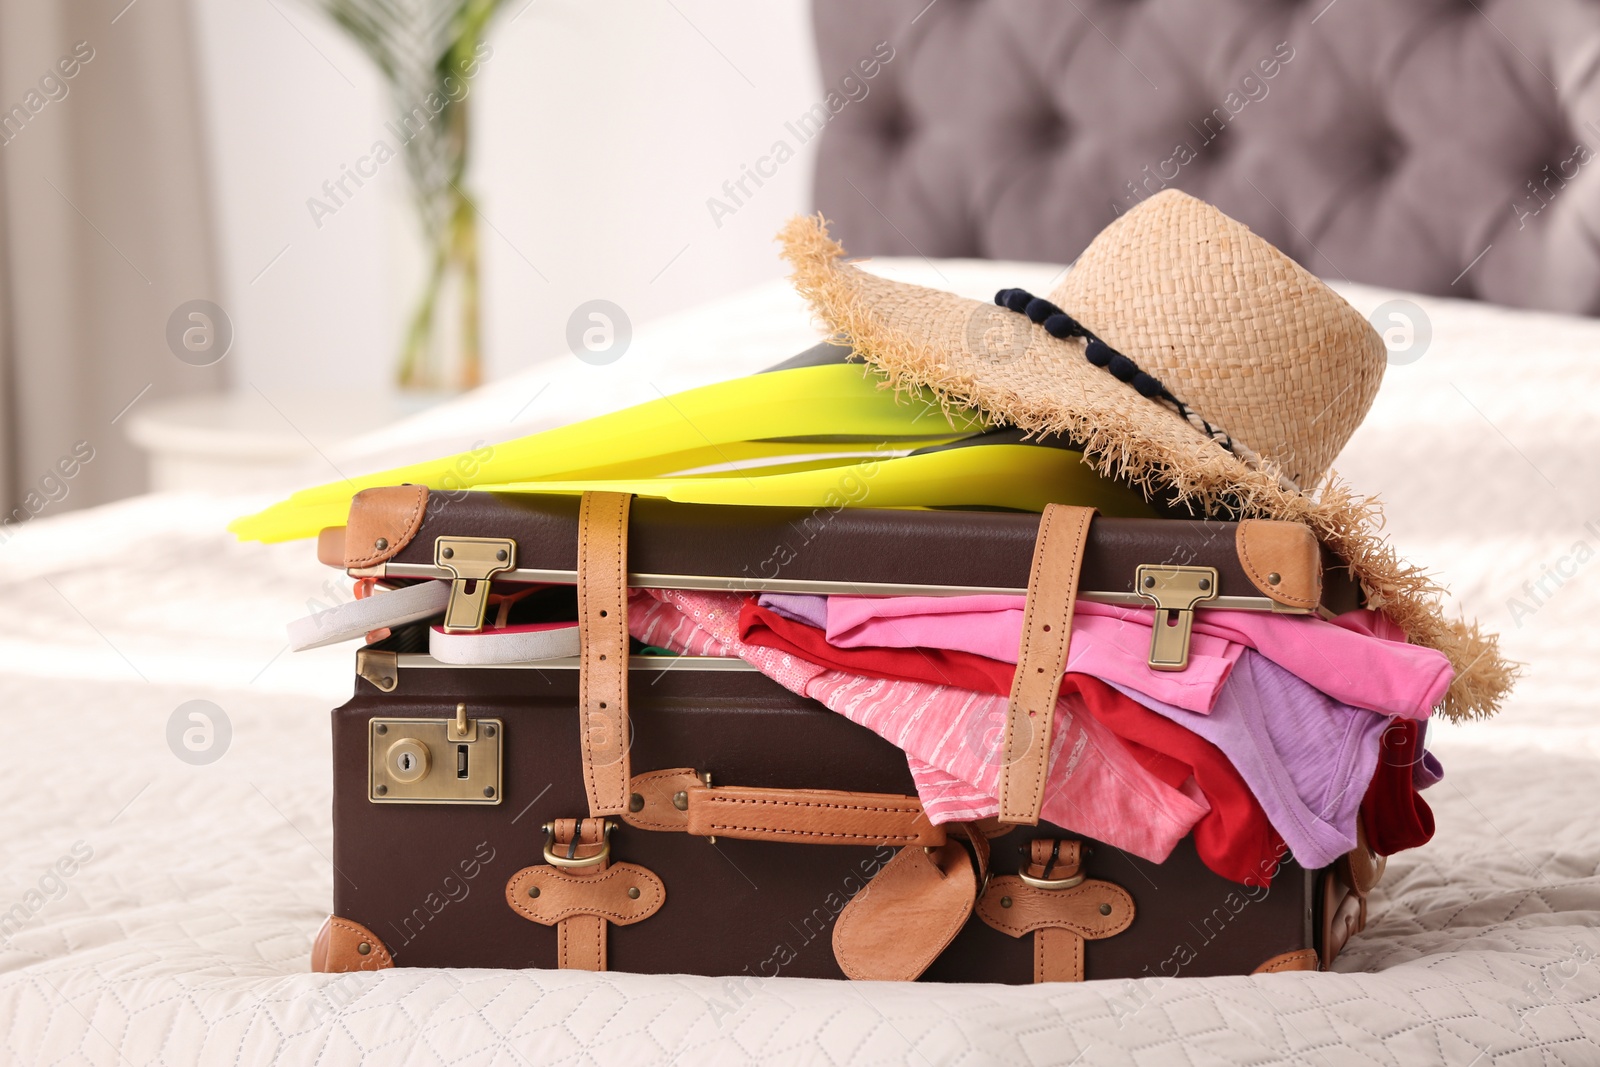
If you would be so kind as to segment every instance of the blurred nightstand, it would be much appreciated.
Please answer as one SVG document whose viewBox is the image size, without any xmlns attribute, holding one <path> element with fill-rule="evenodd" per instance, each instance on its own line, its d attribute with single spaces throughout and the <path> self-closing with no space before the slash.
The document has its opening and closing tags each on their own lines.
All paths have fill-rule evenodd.
<svg viewBox="0 0 1600 1067">
<path fill-rule="evenodd" d="M 157 402 L 131 412 L 126 419 L 127 436 L 147 453 L 151 490 L 219 492 L 251 491 L 319 478 L 329 481 L 338 476 L 322 456 L 349 439 L 398 418 L 403 412 L 383 400 L 363 397 L 359 403 L 319 398 L 272 403 L 255 391 L 186 397 Z"/>
</svg>

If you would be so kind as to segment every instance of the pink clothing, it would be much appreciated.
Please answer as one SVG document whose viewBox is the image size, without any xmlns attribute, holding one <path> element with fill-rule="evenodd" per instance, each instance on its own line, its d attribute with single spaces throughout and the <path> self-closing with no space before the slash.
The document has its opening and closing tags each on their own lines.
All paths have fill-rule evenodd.
<svg viewBox="0 0 1600 1067">
<path fill-rule="evenodd" d="M 996 814 L 1001 742 L 1007 702 L 1004 697 L 920 682 L 875 679 L 823 668 L 778 650 L 745 644 L 738 637 L 741 594 L 651 590 L 630 597 L 629 629 L 638 640 L 688 654 L 740 656 L 790 690 L 816 700 L 905 750 L 919 794 L 933 822 L 967 821 Z M 1042 816 L 1049 821 L 1159 863 L 1209 809 L 1207 804 L 1165 784 L 1138 764 L 1113 733 L 1084 711 L 1075 693 L 1058 701 Z"/>
<path fill-rule="evenodd" d="M 1252 648 L 1323 693 L 1346 705 L 1413 719 L 1427 719 L 1453 678 L 1448 660 L 1438 651 L 1405 643 L 1397 628 L 1378 613 L 1366 610 L 1352 611 L 1330 622 L 1313 616 L 1280 615 L 1267 612 L 1210 609 L 1197 611 L 1189 667 L 1181 672 L 1156 672 L 1147 667 L 1153 610 L 1079 602 L 1076 606 L 1067 670 L 1090 674 L 1187 711 L 1209 712 L 1242 647 Z M 957 649 L 1012 663 L 1016 662 L 1024 604 L 1022 597 L 987 595 L 966 597 L 871 598 L 832 596 L 827 603 L 827 639 L 838 647 L 923 647 Z"/>
<path fill-rule="evenodd" d="M 1017 661 L 1023 614 L 1022 598 L 1000 595 L 868 598 L 834 596 L 827 599 L 827 642 L 837 647 L 939 648 L 958 650 L 1013 664 Z M 1075 616 L 1066 671 L 1091 675 L 1109 683 L 1126 686 L 1182 709 L 1207 714 L 1243 649 L 1238 643 L 1198 633 L 1191 641 L 1189 666 L 1182 672 L 1156 671 L 1148 666 L 1150 629 L 1135 630 L 1122 620 L 1085 613 L 1081 605 Z"/>
</svg>

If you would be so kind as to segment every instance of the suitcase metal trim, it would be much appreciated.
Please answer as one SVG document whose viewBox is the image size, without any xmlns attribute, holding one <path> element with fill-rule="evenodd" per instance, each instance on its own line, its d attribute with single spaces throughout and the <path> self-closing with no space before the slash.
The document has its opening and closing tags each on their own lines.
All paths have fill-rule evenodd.
<svg viewBox="0 0 1600 1067">
<path fill-rule="evenodd" d="M 1026 596 L 1026 588 L 748 578 L 742 579 L 715 576 L 630 573 L 627 580 L 630 588 L 649 588 L 826 595 L 889 596 L 954 596 L 987 595 Z M 348 569 L 351 578 L 452 580 L 452 573 L 434 565 L 391 562 L 370 567 Z M 1309 609 L 1290 607 L 1263 596 L 1232 596 L 1217 596 L 1205 604 L 1210 608 L 1263 611 L 1294 615 L 1319 613 L 1331 617 L 1325 608 Z M 494 581 L 533 584 L 576 584 L 576 570 L 517 568 L 496 573 Z M 1088 590 L 1077 593 L 1078 600 L 1115 606 L 1150 607 L 1152 602 L 1136 593 Z"/>
</svg>

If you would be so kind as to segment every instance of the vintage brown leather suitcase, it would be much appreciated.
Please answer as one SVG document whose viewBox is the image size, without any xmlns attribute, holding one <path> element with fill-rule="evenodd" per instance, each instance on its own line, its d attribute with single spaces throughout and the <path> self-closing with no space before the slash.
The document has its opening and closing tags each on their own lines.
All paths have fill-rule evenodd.
<svg viewBox="0 0 1600 1067">
<path fill-rule="evenodd" d="M 538 583 L 579 584 L 576 611 L 588 628 L 581 657 L 530 663 L 453 667 L 427 656 L 427 623 L 410 624 L 358 652 L 355 696 L 333 712 L 335 910 L 316 940 L 313 968 L 331 971 L 401 966 L 563 967 L 732 976 L 854 977 L 996 982 L 1247 973 L 1324 966 L 1365 919 L 1365 896 L 1380 868 L 1363 849 L 1323 871 L 1304 871 L 1286 857 L 1270 887 L 1237 885 L 1207 870 L 1188 839 L 1158 866 L 1046 822 L 935 828 L 921 811 L 903 752 L 872 732 L 784 688 L 740 660 L 615 654 L 616 595 L 626 586 L 900 594 L 1005 591 L 1045 599 L 1039 587 L 1041 516 L 1015 513 L 723 507 L 561 496 L 442 494 L 407 485 L 359 494 L 347 527 L 323 532 L 323 561 L 387 583 L 451 582 L 445 627 L 468 632 L 481 624 L 489 594 Z M 1157 628 L 1153 660 L 1184 656 L 1193 605 L 1299 612 L 1354 608 L 1358 594 L 1303 528 L 1277 523 L 1095 519 L 1074 559 L 1076 599 L 1160 606 L 1172 624 Z M 605 737 L 607 700 L 606 678 L 624 686 L 628 731 Z"/>
</svg>

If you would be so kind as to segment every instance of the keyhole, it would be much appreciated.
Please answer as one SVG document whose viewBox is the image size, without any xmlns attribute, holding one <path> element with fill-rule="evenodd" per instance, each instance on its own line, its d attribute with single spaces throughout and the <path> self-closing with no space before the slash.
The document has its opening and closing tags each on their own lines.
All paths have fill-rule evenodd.
<svg viewBox="0 0 1600 1067">
<path fill-rule="evenodd" d="M 402 754 L 399 761 L 399 767 L 401 771 L 408 773 L 414 769 L 416 762 L 414 755 L 408 752 Z"/>
</svg>

